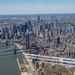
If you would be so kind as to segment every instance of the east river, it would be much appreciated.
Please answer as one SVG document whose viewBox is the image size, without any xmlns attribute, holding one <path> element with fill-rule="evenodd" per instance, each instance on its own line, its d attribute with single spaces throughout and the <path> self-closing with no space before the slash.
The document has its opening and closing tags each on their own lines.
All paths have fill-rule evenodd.
<svg viewBox="0 0 75 75">
<path fill-rule="evenodd" d="M 20 75 L 19 66 L 18 68 L 17 58 L 22 58 L 22 54 L 20 53 L 15 55 L 14 52 L 15 51 L 3 52 L 1 51 L 14 50 L 15 49 L 15 45 L 11 44 L 7 46 L 4 44 L 0 44 L 0 75 Z M 16 48 L 17 48 L 17 47 L 16 46 Z"/>
</svg>

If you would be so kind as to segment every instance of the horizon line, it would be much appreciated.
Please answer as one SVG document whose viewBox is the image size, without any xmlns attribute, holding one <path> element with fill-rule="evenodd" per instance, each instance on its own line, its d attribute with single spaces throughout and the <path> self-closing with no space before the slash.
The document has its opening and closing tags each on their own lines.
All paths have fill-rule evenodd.
<svg viewBox="0 0 75 75">
<path fill-rule="evenodd" d="M 22 14 L 14 13 L 15 14 L 8 13 L 10 14 L 0 14 L 1 15 L 38 15 L 38 13 L 27 13 L 29 14 L 25 13 L 26 14 L 22 13 L 24 14 L 20 13 Z M 52 14 L 58 15 L 56 14 L 75 14 L 75 13 L 39 13 L 39 15 L 43 15 Z"/>
</svg>

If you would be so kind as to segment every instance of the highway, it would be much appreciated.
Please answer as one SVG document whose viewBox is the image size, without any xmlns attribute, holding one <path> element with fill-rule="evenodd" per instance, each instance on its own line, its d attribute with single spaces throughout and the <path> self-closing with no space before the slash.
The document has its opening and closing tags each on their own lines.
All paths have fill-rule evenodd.
<svg viewBox="0 0 75 75">
<path fill-rule="evenodd" d="M 64 58 L 58 57 L 48 56 L 40 55 L 30 54 L 26 54 L 28 57 L 28 59 L 37 59 L 38 61 L 42 61 L 43 63 L 55 65 L 58 64 L 56 65 L 61 65 L 67 67 L 75 67 L 75 59 L 69 58 Z"/>
</svg>

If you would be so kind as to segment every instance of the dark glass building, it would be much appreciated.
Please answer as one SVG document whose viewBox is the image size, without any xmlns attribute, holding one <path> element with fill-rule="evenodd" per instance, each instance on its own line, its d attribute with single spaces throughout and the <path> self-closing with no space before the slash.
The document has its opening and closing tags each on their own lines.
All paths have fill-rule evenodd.
<svg viewBox="0 0 75 75">
<path fill-rule="evenodd" d="M 26 36 L 26 50 L 30 49 L 30 38 L 28 33 Z"/>
</svg>

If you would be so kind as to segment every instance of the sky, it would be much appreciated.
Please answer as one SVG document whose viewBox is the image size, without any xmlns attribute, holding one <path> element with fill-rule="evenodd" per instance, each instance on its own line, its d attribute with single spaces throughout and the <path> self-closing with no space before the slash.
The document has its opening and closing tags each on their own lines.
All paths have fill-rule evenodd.
<svg viewBox="0 0 75 75">
<path fill-rule="evenodd" d="M 39 14 L 37 13 L 44 14 L 49 14 L 52 13 L 50 14 L 57 13 L 75 13 L 75 0 L 0 0 L 0 14 Z"/>
</svg>

